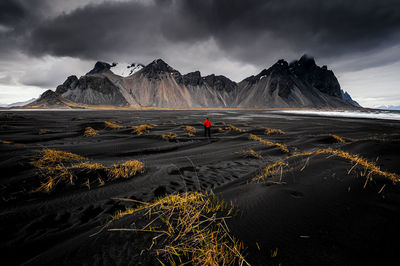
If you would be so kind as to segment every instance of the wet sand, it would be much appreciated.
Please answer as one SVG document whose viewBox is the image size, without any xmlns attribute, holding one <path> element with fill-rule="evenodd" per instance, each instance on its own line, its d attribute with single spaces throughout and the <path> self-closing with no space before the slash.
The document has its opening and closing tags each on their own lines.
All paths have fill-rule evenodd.
<svg viewBox="0 0 400 266">
<path fill-rule="evenodd" d="M 7 265 L 19 264 L 36 265 L 51 264 L 64 265 L 133 265 L 158 263 L 153 257 L 140 256 L 141 250 L 151 244 L 151 236 L 137 233 L 104 231 L 92 237 L 110 218 L 116 212 L 130 206 L 129 202 L 120 201 L 112 198 L 129 198 L 147 202 L 164 194 L 198 189 L 197 176 L 202 191 L 212 191 L 227 201 L 235 201 L 240 211 L 238 215 L 227 220 L 231 233 L 246 244 L 245 258 L 253 265 L 354 265 L 378 263 L 385 264 L 397 257 L 397 242 L 400 237 L 400 191 L 398 185 L 382 177 L 373 175 L 373 180 L 366 184 L 363 168 L 336 156 L 318 155 L 288 159 L 288 169 L 265 182 L 257 183 L 250 181 L 267 165 L 293 154 L 327 148 L 338 149 L 361 156 L 376 163 L 384 171 L 400 174 L 400 125 L 399 121 L 346 118 L 336 118 L 276 113 L 269 111 L 200 111 L 127 111 L 42 111 L 0 112 L 0 187 L 1 191 L 0 214 L 1 249 Z M 90 189 L 83 185 L 69 186 L 50 193 L 31 193 L 40 183 L 36 169 L 30 164 L 38 151 L 45 148 L 66 151 L 84 156 L 95 162 L 108 166 L 128 160 L 140 160 L 146 164 L 146 172 L 126 180 L 111 182 L 101 186 L 93 184 Z M 285 153 L 277 147 L 270 147 L 249 139 L 249 134 L 254 134 L 266 140 L 286 145 L 290 153 Z M 156 124 L 148 133 L 139 136 L 132 133 L 132 127 L 142 124 Z M 213 124 L 211 139 L 204 138 L 201 123 L 208 116 Z M 262 155 L 263 159 L 243 157 L 235 152 L 251 149 Z M 264 127 L 280 129 L 286 134 L 264 135 Z M 98 130 L 99 136 L 83 137 L 86 126 Z M 125 127 L 117 130 L 106 128 L 103 121 L 111 121 Z M 172 132 L 178 137 L 171 141 L 164 140 L 160 134 Z M 184 130 L 185 125 L 197 128 L 192 138 Z M 246 132 L 225 129 L 230 124 Z M 328 134 L 336 134 L 346 141 L 342 143 Z M 39 134 L 40 129 L 47 129 L 47 133 Z M 123 224 L 130 221 L 118 221 Z M 276 256 L 271 255 L 277 250 Z"/>
</svg>

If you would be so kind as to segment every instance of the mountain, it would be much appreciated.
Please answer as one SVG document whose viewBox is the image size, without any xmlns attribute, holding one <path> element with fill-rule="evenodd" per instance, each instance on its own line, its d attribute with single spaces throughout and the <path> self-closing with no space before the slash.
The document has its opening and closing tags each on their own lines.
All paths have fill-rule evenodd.
<svg viewBox="0 0 400 266">
<path fill-rule="evenodd" d="M 332 71 L 328 70 L 326 66 L 320 67 L 316 65 L 314 59 L 304 54 L 300 59 L 289 64 L 283 59 L 277 61 L 274 65 L 267 69 L 262 70 L 258 75 L 249 77 L 245 79 L 238 84 L 238 94 L 233 105 L 241 107 L 307 107 L 314 108 L 329 107 L 333 108 L 346 107 L 352 107 L 352 105 L 342 99 L 340 85 Z"/>
<path fill-rule="evenodd" d="M 400 110 L 400 106 L 388 105 L 384 106 L 375 107 L 377 108 L 375 109 L 390 110 Z"/>
<path fill-rule="evenodd" d="M 147 106 L 177 108 L 215 107 L 237 107 L 252 108 L 256 107 L 297 108 L 301 107 L 318 108 L 353 108 L 358 106 L 347 93 L 342 92 L 340 85 L 333 72 L 325 66 L 319 67 L 311 56 L 304 55 L 298 60 L 289 63 L 282 59 L 270 67 L 262 70 L 259 74 L 251 76 L 237 83 L 224 76 L 214 74 L 203 77 L 199 71 L 191 72 L 183 75 L 161 59 L 157 59 L 145 66 L 139 64 L 123 65 L 119 67 L 116 63 L 97 62 L 93 69 L 79 79 L 75 76 L 68 77 L 65 82 L 57 87 L 56 93 L 68 101 L 78 104 L 91 105 L 105 105 L 138 107 Z"/>
<path fill-rule="evenodd" d="M 24 106 L 24 108 L 31 109 L 49 109 L 47 108 L 56 109 L 65 109 L 78 108 L 75 103 L 72 102 L 62 97 L 62 96 L 55 92 L 51 90 L 47 90 L 36 100 Z"/>
<path fill-rule="evenodd" d="M 122 77 L 126 77 L 132 75 L 137 72 L 143 68 L 144 68 L 144 65 L 135 63 L 132 63 L 128 65 L 116 63 L 112 66 L 110 70 L 115 74 Z"/>
<path fill-rule="evenodd" d="M 354 101 L 350 95 L 349 96 L 348 92 L 346 92 L 342 90 L 341 89 L 342 99 L 357 107 L 361 107 L 361 106 L 358 102 Z"/>
<path fill-rule="evenodd" d="M 26 101 L 21 102 L 17 102 L 9 104 L 0 104 L 0 107 L 6 108 L 13 107 L 17 107 L 26 105 L 36 100 L 36 98 L 32 98 Z"/>
</svg>

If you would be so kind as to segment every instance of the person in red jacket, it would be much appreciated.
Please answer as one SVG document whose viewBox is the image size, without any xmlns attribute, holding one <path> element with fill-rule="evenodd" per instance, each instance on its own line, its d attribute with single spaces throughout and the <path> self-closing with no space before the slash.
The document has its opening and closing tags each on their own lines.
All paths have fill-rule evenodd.
<svg viewBox="0 0 400 266">
<path fill-rule="evenodd" d="M 210 118 L 206 118 L 206 119 L 203 124 L 204 126 L 204 136 L 207 137 L 205 136 L 211 137 L 211 123 L 209 119 Z"/>
</svg>

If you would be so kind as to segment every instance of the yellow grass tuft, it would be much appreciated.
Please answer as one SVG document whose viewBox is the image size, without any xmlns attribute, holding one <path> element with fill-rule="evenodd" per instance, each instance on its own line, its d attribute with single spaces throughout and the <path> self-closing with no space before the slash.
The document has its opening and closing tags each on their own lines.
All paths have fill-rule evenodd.
<svg viewBox="0 0 400 266">
<path fill-rule="evenodd" d="M 48 180 L 38 188 L 34 191 L 41 191 L 50 192 L 55 186 L 61 182 L 73 184 L 74 174 L 70 170 L 70 166 L 75 162 L 84 160 L 86 158 L 79 155 L 63 151 L 48 149 L 44 149 L 38 152 L 40 157 L 31 164 L 39 170 L 41 176 Z"/>
<path fill-rule="evenodd" d="M 285 134 L 285 132 L 280 129 L 276 129 L 265 127 L 263 127 L 265 130 L 264 134 L 266 135 L 279 134 Z"/>
<path fill-rule="evenodd" d="M 276 174 L 280 172 L 282 173 L 283 167 L 288 166 L 286 165 L 288 164 L 283 161 L 277 161 L 273 163 L 268 165 L 264 168 L 264 172 L 260 174 L 252 179 L 253 182 L 265 182 L 265 179 Z"/>
<path fill-rule="evenodd" d="M 345 141 L 342 137 L 332 134 L 329 135 L 332 136 L 337 142 L 341 143 L 345 143 Z"/>
<path fill-rule="evenodd" d="M 74 184 L 74 180 L 76 177 L 74 173 L 74 169 L 84 169 L 93 171 L 98 170 L 105 170 L 108 174 L 108 176 L 114 179 L 121 178 L 128 178 L 144 171 L 144 165 L 141 161 L 133 160 L 127 161 L 121 164 L 115 164 L 111 167 L 107 167 L 101 164 L 97 163 L 84 162 L 86 158 L 79 155 L 67 152 L 48 149 L 45 149 L 38 152 L 39 153 L 39 157 L 31 163 L 39 170 L 40 176 L 44 177 L 46 181 L 38 188 L 34 192 L 42 191 L 49 192 L 54 189 L 55 186 L 62 183 Z M 104 185 L 105 181 L 99 176 L 98 179 L 100 186 Z M 90 190 L 90 179 L 85 184 Z"/>
<path fill-rule="evenodd" d="M 84 132 L 84 136 L 86 137 L 90 137 L 97 136 L 98 134 L 98 132 L 94 129 L 91 127 L 86 127 Z"/>
<path fill-rule="evenodd" d="M 227 125 L 229 126 L 225 127 L 225 130 L 232 130 L 242 133 L 247 132 L 247 131 L 236 127 L 232 125 Z"/>
<path fill-rule="evenodd" d="M 186 132 L 195 133 L 196 132 L 196 128 L 192 126 L 185 126 L 184 131 Z"/>
<path fill-rule="evenodd" d="M 138 135 L 142 135 L 142 134 L 150 132 L 148 131 L 153 128 L 153 126 L 145 124 L 144 124 L 142 125 L 141 125 L 133 127 L 134 129 L 132 133 L 134 133 Z"/>
<path fill-rule="evenodd" d="M 169 132 L 161 135 L 164 140 L 171 140 L 176 139 L 176 137 L 175 133 L 171 132 Z"/>
<path fill-rule="evenodd" d="M 113 129 L 121 129 L 125 127 L 116 124 L 112 122 L 106 121 L 104 121 L 106 127 Z"/>
<path fill-rule="evenodd" d="M 262 160 L 263 158 L 260 154 L 256 152 L 252 149 L 248 150 L 243 150 L 239 152 L 236 152 L 234 153 L 239 154 L 245 157 L 250 157 L 260 159 Z"/>
<path fill-rule="evenodd" d="M 78 121 L 83 120 L 85 119 L 81 116 L 77 116 L 75 117 L 71 120 Z"/>
<path fill-rule="evenodd" d="M 369 171 L 369 175 L 373 175 L 374 174 L 385 177 L 396 183 L 400 181 L 400 176 L 394 173 L 383 171 L 373 162 L 367 160 L 367 159 L 363 158 L 358 155 L 351 154 L 345 151 L 328 148 L 329 149 L 322 149 L 314 151 L 313 154 L 329 154 L 349 160 L 357 165 L 363 166 L 365 169 Z"/>
<path fill-rule="evenodd" d="M 235 211 L 232 202 L 228 208 L 228 204 L 223 201 L 218 199 L 213 195 L 196 192 L 186 192 L 184 193 L 167 195 L 152 202 L 148 203 L 127 199 L 127 201 L 132 201 L 140 205 L 134 209 L 130 208 L 122 212 L 116 213 L 113 217 L 114 221 L 128 215 L 137 215 L 151 221 L 146 225 L 139 228 L 121 228 L 107 229 L 110 231 L 125 231 L 148 232 L 156 234 L 149 249 L 155 256 L 159 256 L 158 261 L 163 265 L 175 265 L 179 264 L 202 265 L 239 265 L 248 264 L 241 253 L 244 249 L 244 245 L 240 242 L 230 235 L 225 219 Z M 226 213 L 227 217 L 222 217 L 222 212 Z"/>
<path fill-rule="evenodd" d="M 120 164 L 114 164 L 108 171 L 108 175 L 111 177 L 116 179 L 121 178 L 128 178 L 137 174 L 138 173 L 144 173 L 145 166 L 142 162 L 135 160 L 130 160 Z"/>
<path fill-rule="evenodd" d="M 400 175 L 394 173 L 381 170 L 380 167 L 373 162 L 366 159 L 358 155 L 349 153 L 342 150 L 328 148 L 326 149 L 319 149 L 314 151 L 299 153 L 294 154 L 289 156 L 283 161 L 278 161 L 274 163 L 267 166 L 264 173 L 254 178 L 253 177 L 253 181 L 264 181 L 266 177 L 277 173 L 271 173 L 271 171 L 276 171 L 280 169 L 282 174 L 282 167 L 289 165 L 285 162 L 291 158 L 318 155 L 326 154 L 339 157 L 350 161 L 354 164 L 352 168 L 348 171 L 348 174 L 358 165 L 363 167 L 365 170 L 365 176 L 367 176 L 367 182 L 370 176 L 375 175 L 381 176 L 387 178 L 393 182 L 396 183 L 400 182 Z"/>
<path fill-rule="evenodd" d="M 287 147 L 283 144 L 279 143 L 275 143 L 270 141 L 264 140 L 261 138 L 253 134 L 250 134 L 249 138 L 255 141 L 257 141 L 265 145 L 270 146 L 274 146 L 279 147 L 281 151 L 288 153 L 289 151 Z"/>
<path fill-rule="evenodd" d="M 45 134 L 50 132 L 50 130 L 46 129 L 40 129 L 38 134 L 41 135 Z"/>
<path fill-rule="evenodd" d="M 103 165 L 98 163 L 93 163 L 84 162 L 76 164 L 75 164 L 71 166 L 71 168 L 75 168 L 88 169 L 92 169 L 90 170 L 97 169 L 106 169 L 107 167 Z"/>
<path fill-rule="evenodd" d="M 38 168 L 42 168 L 55 167 L 59 166 L 61 164 L 70 163 L 76 161 L 81 161 L 86 159 L 85 157 L 72 153 L 63 151 L 48 149 L 44 149 L 38 152 L 40 156 L 41 157 L 37 160 L 33 161 L 32 164 L 33 165 Z"/>
</svg>

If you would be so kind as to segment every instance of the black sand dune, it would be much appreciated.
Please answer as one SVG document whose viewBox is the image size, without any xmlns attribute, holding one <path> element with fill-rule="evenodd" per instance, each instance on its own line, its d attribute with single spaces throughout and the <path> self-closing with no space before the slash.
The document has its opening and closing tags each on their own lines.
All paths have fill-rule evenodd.
<svg viewBox="0 0 400 266">
<path fill-rule="evenodd" d="M 382 171 L 400 174 L 400 124 L 394 121 L 342 118 L 330 118 L 282 114 L 265 111 L 163 111 L 48 111 L 0 112 L 0 190 L 2 199 L 0 203 L 0 248 L 5 265 L 25 264 L 30 265 L 119 265 L 158 264 L 153 256 L 139 254 L 151 244 L 151 235 L 142 233 L 103 231 L 93 236 L 119 210 L 123 210 L 133 204 L 115 198 L 128 198 L 143 201 L 150 201 L 165 194 L 197 189 L 212 191 L 227 201 L 235 201 L 240 211 L 238 215 L 227 220 L 231 233 L 247 245 L 245 253 L 247 261 L 253 265 L 337 265 L 388 264 L 397 257 L 400 219 L 400 191 L 398 185 L 383 177 L 376 175 L 367 184 L 363 168 L 345 159 L 325 154 L 294 157 L 284 161 L 289 165 L 283 171 L 261 183 L 251 182 L 265 166 L 293 154 L 329 148 L 338 149 L 361 156 L 378 165 Z M 36 170 L 31 164 L 38 151 L 45 148 L 66 151 L 87 157 L 92 162 L 108 166 L 128 160 L 138 160 L 146 164 L 146 172 L 124 180 L 111 181 L 102 186 L 94 182 L 89 188 L 82 183 L 67 185 L 50 193 L 32 192 L 40 183 Z M 249 133 L 270 141 L 287 145 L 289 154 L 275 146 L 271 147 L 249 139 Z M 212 139 L 204 138 L 201 123 L 208 116 L 213 123 Z M 133 134 L 131 127 L 149 123 L 153 128 L 143 135 Z M 262 155 L 262 159 L 246 157 L 236 153 L 249 148 Z M 265 135 L 263 127 L 279 129 L 286 133 Z M 96 129 L 99 135 L 92 137 L 83 136 L 86 127 Z M 103 121 L 111 121 L 125 128 L 108 129 Z M 169 141 L 160 136 L 172 131 L 177 137 Z M 188 125 L 198 130 L 190 137 L 184 129 Z M 118 223 L 129 226 L 130 219 L 121 219 Z M 77 172 L 79 177 L 85 178 L 92 173 Z M 230 124 L 243 131 L 227 129 Z M 332 135 L 342 137 L 342 142 Z"/>
</svg>

